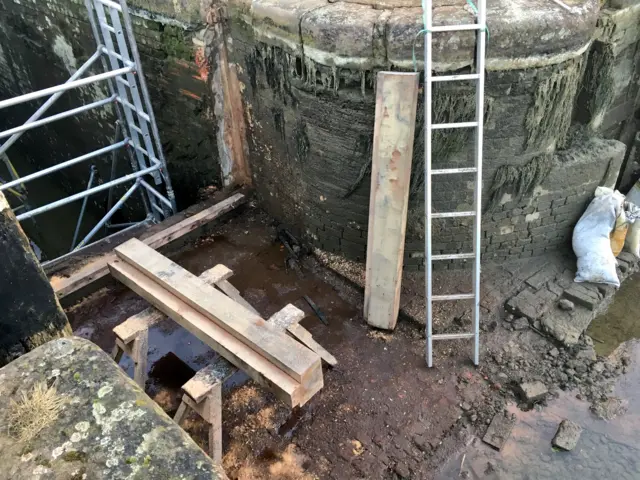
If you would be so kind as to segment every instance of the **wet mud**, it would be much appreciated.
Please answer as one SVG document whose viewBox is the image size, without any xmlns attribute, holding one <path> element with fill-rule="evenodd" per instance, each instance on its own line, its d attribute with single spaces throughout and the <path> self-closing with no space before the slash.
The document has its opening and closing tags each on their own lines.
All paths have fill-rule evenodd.
<svg viewBox="0 0 640 480">
<path fill-rule="evenodd" d="M 338 358 L 338 367 L 331 369 L 325 366 L 323 390 L 306 405 L 292 411 L 241 373 L 231 378 L 223 388 L 223 464 L 230 478 L 431 478 L 436 469 L 430 458 L 463 414 L 461 402 L 478 403 L 490 386 L 475 369 L 466 356 L 457 351 L 439 360 L 438 368 L 429 370 L 425 365 L 423 333 L 411 323 L 401 322 L 394 333 L 371 330 L 361 316 L 362 294 L 308 258 L 299 263 L 287 261 L 287 252 L 276 239 L 276 229 L 266 216 L 252 209 L 199 241 L 173 259 L 196 275 L 222 262 L 235 272 L 230 281 L 265 319 L 290 302 L 305 311 L 307 317 L 301 322 L 323 346 Z M 145 390 L 168 414 L 173 415 L 179 405 L 181 384 L 217 356 L 210 348 L 170 319 L 154 327 L 149 334 L 149 378 Z M 109 352 L 114 342 L 113 327 L 144 308 L 147 303 L 120 286 L 100 291 L 67 311 L 76 334 L 88 338 Z M 182 423 L 183 428 L 207 451 L 207 426 L 193 412 Z M 308 295 L 328 319 L 328 327 L 321 322 L 304 299 Z M 120 365 L 132 376 L 134 364 L 125 356 Z"/>
</svg>

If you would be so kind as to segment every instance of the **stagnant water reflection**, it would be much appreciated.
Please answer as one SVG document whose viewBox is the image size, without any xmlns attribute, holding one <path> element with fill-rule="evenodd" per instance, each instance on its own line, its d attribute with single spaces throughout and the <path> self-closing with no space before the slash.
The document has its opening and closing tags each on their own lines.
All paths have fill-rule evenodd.
<svg viewBox="0 0 640 480">
<path fill-rule="evenodd" d="M 589 403 L 575 399 L 575 394 L 564 393 L 541 411 L 522 412 L 513 404 L 508 408 L 518 419 L 510 437 L 500 453 L 476 439 L 467 449 L 445 466 L 436 478 L 440 480 L 461 478 L 519 480 L 592 480 L 610 479 L 621 480 L 640 480 L 640 341 L 633 339 L 640 338 L 640 318 L 637 305 L 640 288 L 640 274 L 627 281 L 617 294 L 615 300 L 606 314 L 594 321 L 588 332 L 596 338 L 597 351 L 601 355 L 608 355 L 618 348 L 624 348 L 630 353 L 632 360 L 629 372 L 617 380 L 613 395 L 628 401 L 628 412 L 607 422 L 598 418 L 589 410 Z M 569 419 L 581 425 L 584 429 L 577 447 L 571 452 L 555 451 L 550 444 L 562 419 Z M 461 469 L 463 455 L 464 463 Z"/>
<path fill-rule="evenodd" d="M 606 313 L 592 322 L 587 331 L 594 340 L 594 346 L 598 355 L 606 356 L 610 354 L 622 343 L 628 340 L 640 337 L 640 310 L 639 306 L 640 298 L 640 272 L 624 283 L 616 295 L 614 301 Z"/>
</svg>

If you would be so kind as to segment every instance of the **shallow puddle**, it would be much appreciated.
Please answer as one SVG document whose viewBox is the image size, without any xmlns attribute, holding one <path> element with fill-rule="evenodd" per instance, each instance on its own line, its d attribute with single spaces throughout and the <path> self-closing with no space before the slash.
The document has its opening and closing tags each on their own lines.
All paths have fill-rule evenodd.
<svg viewBox="0 0 640 480">
<path fill-rule="evenodd" d="M 589 403 L 577 399 L 574 393 L 563 393 L 542 410 L 520 411 L 514 404 L 508 407 L 509 412 L 516 416 L 517 422 L 508 440 L 501 451 L 497 452 L 477 438 L 466 450 L 444 467 L 436 478 L 442 480 L 454 478 L 528 480 L 550 480 L 554 479 L 584 480 L 608 478 L 640 480 L 640 341 L 634 340 L 640 338 L 640 319 L 638 315 L 638 292 L 640 288 L 640 274 L 637 274 L 623 284 L 606 313 L 592 322 L 587 332 L 594 340 L 594 345 L 599 355 L 608 356 L 624 343 L 630 342 L 620 348 L 628 348 L 632 358 L 630 371 L 617 381 L 613 395 L 622 399 L 628 405 L 627 412 L 607 422 L 598 418 L 591 412 Z M 570 419 L 584 428 L 578 444 L 572 452 L 557 451 L 550 444 L 562 419 Z"/>
<path fill-rule="evenodd" d="M 598 355 L 607 356 L 613 352 L 619 345 L 628 340 L 640 338 L 640 318 L 637 312 L 639 311 L 640 273 L 637 273 L 625 282 L 617 293 L 607 312 L 593 321 L 586 332 L 594 341 L 594 346 Z"/>
<path fill-rule="evenodd" d="M 632 358 L 632 366 L 629 372 L 618 380 L 613 394 L 628 403 L 627 412 L 609 421 L 600 420 L 590 411 L 588 403 L 575 398 L 575 394 L 564 393 L 541 411 L 535 409 L 523 413 L 513 404 L 507 409 L 516 416 L 517 422 L 501 452 L 497 452 L 477 438 L 467 449 L 445 466 L 436 478 L 440 480 L 458 478 L 520 480 L 553 480 L 557 479 L 584 480 L 611 478 L 618 480 L 638 480 L 640 475 L 640 343 L 636 341 L 629 348 Z M 562 419 L 572 420 L 584 428 L 577 446 L 572 452 L 555 450 L 550 444 Z"/>
</svg>

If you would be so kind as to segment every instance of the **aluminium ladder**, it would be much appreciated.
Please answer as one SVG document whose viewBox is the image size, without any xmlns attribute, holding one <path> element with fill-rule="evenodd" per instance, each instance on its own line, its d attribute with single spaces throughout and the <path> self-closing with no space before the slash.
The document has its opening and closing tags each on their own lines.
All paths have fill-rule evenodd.
<svg viewBox="0 0 640 480">
<path fill-rule="evenodd" d="M 480 260 L 482 166 L 484 107 L 484 80 L 486 37 L 486 0 L 478 0 L 476 19 L 476 24 L 459 25 L 433 26 L 432 0 L 426 0 L 424 11 L 425 34 L 424 45 L 425 70 L 424 89 L 425 94 L 424 107 L 425 131 L 425 208 L 426 220 L 425 224 L 426 290 L 426 329 L 427 345 L 426 354 L 428 367 L 432 367 L 433 359 L 433 340 L 474 339 L 474 364 L 479 365 L 480 275 Z M 476 58 L 475 73 L 441 76 L 432 76 L 432 42 L 434 33 L 465 31 L 473 30 L 477 32 Z M 446 82 L 449 81 L 471 81 L 476 83 L 476 121 L 454 123 L 432 124 L 432 92 L 433 82 Z M 475 166 L 468 168 L 431 169 L 432 156 L 432 130 L 450 128 L 472 128 L 476 129 L 475 144 Z M 475 174 L 474 203 L 474 211 L 432 213 L 432 175 L 466 174 L 471 173 Z M 464 253 L 432 255 L 432 218 L 474 217 L 473 252 Z M 474 258 L 473 293 L 432 295 L 432 261 L 454 260 Z M 465 300 L 473 299 L 473 333 L 436 334 L 432 334 L 433 301 Z"/>
</svg>

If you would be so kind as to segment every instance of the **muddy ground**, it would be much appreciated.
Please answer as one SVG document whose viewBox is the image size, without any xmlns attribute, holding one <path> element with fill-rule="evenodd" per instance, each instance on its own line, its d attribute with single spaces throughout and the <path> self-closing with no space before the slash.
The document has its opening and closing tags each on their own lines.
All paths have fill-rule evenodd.
<svg viewBox="0 0 640 480">
<path fill-rule="evenodd" d="M 532 407 L 516 397 L 517 384 L 525 380 L 542 380 L 550 389 L 549 399 L 577 388 L 593 402 L 607 398 L 607 381 L 622 373 L 626 359 L 597 362 L 589 353 L 589 338 L 573 349 L 562 348 L 530 328 L 517 328 L 501 308 L 504 292 L 511 291 L 515 280 L 496 274 L 486 288 L 495 300 L 484 304 L 481 365 L 478 369 L 471 364 L 472 341 L 458 341 L 436 344 L 433 369 L 426 368 L 423 326 L 406 317 L 391 334 L 369 328 L 361 316 L 362 292 L 354 283 L 324 267 L 314 256 L 305 257 L 300 263 L 288 261 L 289 253 L 276 238 L 276 225 L 256 208 L 248 208 L 243 214 L 216 228 L 214 233 L 172 258 L 196 275 L 221 262 L 236 272 L 230 280 L 266 319 L 289 302 L 308 313 L 302 324 L 338 359 L 338 367 L 324 369 L 324 388 L 305 406 L 292 411 L 240 373 L 229 380 L 223 394 L 223 464 L 230 478 L 244 479 L 367 478 L 435 478 L 439 467 L 485 430 L 492 418 L 510 402 L 527 411 Z M 180 386 L 217 354 L 169 319 L 150 331 L 149 378 L 145 391 L 171 416 L 179 406 Z M 110 353 L 115 340 L 111 328 L 146 307 L 146 302 L 124 288 L 116 286 L 103 289 L 67 310 L 75 335 L 85 336 Z M 466 307 L 445 305 L 435 312 L 438 331 L 454 331 L 471 328 Z M 206 425 L 192 413 L 182 425 L 207 452 Z M 464 272 L 457 271 L 438 274 L 438 288 L 464 288 Z M 403 305 L 410 306 L 419 281 L 407 282 L 403 292 Z M 303 298 L 306 294 L 316 303 L 328 320 L 328 326 L 323 325 Z M 131 360 L 124 358 L 120 365 L 132 372 Z"/>
</svg>

